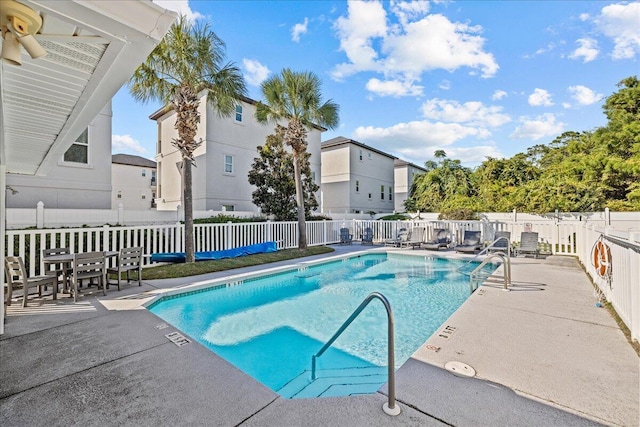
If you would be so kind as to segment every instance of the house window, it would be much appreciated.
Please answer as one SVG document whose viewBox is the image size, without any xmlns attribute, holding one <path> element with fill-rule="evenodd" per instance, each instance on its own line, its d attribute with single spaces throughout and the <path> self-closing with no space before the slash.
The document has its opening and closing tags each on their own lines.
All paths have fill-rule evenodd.
<svg viewBox="0 0 640 427">
<path fill-rule="evenodd" d="M 356 192 L 357 194 L 359 191 L 359 182 L 357 179 L 355 184 Z"/>
<path fill-rule="evenodd" d="M 359 160 L 362 161 L 363 159 L 363 151 L 361 150 L 359 150 Z"/>
<path fill-rule="evenodd" d="M 390 185 L 388 188 L 388 200 L 391 201 L 392 201 L 392 188 Z"/>
<path fill-rule="evenodd" d="M 145 194 L 141 194 L 141 199 L 144 200 L 146 199 L 146 195 Z"/>
<path fill-rule="evenodd" d="M 368 152 L 368 157 L 370 161 L 372 158 L 371 152 Z"/>
<path fill-rule="evenodd" d="M 71 146 L 65 153 L 63 159 L 66 162 L 71 162 L 75 163 L 88 164 L 88 127 L 80 135 Z"/>
<path fill-rule="evenodd" d="M 122 198 L 122 193 L 123 192 L 119 191 L 117 193 L 117 198 L 120 199 Z"/>
<path fill-rule="evenodd" d="M 225 155 L 224 158 L 224 172 L 228 174 L 234 173 L 233 172 L 233 156 L 229 155 Z"/>
<path fill-rule="evenodd" d="M 242 122 L 243 108 L 241 105 L 236 105 L 235 110 L 235 121 L 238 122 Z"/>
<path fill-rule="evenodd" d="M 234 211 L 236 206 L 228 204 L 223 204 L 222 207 L 222 211 Z"/>
<path fill-rule="evenodd" d="M 372 194 L 370 193 L 368 193 L 368 199 L 371 200 L 372 198 Z"/>
<path fill-rule="evenodd" d="M 381 194 L 381 200 L 384 200 L 385 198 L 385 190 L 384 192 L 385 188 L 384 185 L 381 185 L 380 192 L 381 190 L 380 196 Z"/>
<path fill-rule="evenodd" d="M 315 182 L 316 176 L 315 172 L 313 170 L 311 173 L 311 179 L 314 183 Z"/>
<path fill-rule="evenodd" d="M 141 171 L 142 177 L 146 177 L 146 170 L 142 169 L 144 170 Z"/>
</svg>

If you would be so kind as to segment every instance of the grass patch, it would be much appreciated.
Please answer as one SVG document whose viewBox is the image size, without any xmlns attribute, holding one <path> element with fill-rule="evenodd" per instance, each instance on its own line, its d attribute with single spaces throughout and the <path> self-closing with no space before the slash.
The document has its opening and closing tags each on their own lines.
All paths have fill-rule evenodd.
<svg viewBox="0 0 640 427">
<path fill-rule="evenodd" d="M 302 251 L 298 249 L 290 249 L 280 250 L 276 252 L 251 255 L 235 258 L 210 261 L 201 261 L 189 264 L 182 263 L 170 264 L 144 268 L 142 274 L 144 280 L 175 278 L 198 275 L 270 263 L 334 252 L 334 249 L 326 246 L 314 246 Z M 137 276 L 136 272 L 131 272 L 131 276 Z"/>
</svg>

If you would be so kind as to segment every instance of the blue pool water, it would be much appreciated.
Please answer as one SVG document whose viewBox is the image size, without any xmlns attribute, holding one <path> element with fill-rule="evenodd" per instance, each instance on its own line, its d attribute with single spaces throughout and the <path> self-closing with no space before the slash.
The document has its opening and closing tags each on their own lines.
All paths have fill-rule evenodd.
<svg viewBox="0 0 640 427">
<path fill-rule="evenodd" d="M 386 380 L 387 348 L 387 326 L 386 311 L 379 301 L 374 300 L 318 361 L 318 377 L 323 377 L 317 393 L 311 387 L 305 392 L 300 391 L 310 384 L 311 356 L 316 353 L 367 296 L 374 291 L 382 293 L 390 302 L 395 318 L 396 368 L 405 362 L 411 355 L 469 296 L 469 278 L 458 270 L 467 263 L 439 258 L 380 254 L 372 254 L 322 264 L 302 270 L 246 280 L 242 283 L 161 299 L 148 309 L 284 397 L 308 397 L 312 395 L 339 395 L 375 392 Z M 343 379 L 329 382 L 329 377 L 350 377 L 357 374 L 365 377 L 350 382 Z"/>
</svg>

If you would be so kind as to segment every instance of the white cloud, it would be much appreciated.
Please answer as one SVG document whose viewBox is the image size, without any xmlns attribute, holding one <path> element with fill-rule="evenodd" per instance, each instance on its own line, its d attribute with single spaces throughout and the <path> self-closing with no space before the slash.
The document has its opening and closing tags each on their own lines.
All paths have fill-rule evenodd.
<svg viewBox="0 0 640 427">
<path fill-rule="evenodd" d="M 603 95 L 595 92 L 591 89 L 587 87 L 580 85 L 571 86 L 566 90 L 572 94 L 572 98 L 580 105 L 590 105 L 595 103 L 602 99 Z"/>
<path fill-rule="evenodd" d="M 550 113 L 546 113 L 531 120 L 527 117 L 521 117 L 519 121 L 521 123 L 509 137 L 513 139 L 526 139 L 537 140 L 549 136 L 556 136 L 563 132 L 565 124 L 561 122 L 556 122 L 556 119 L 554 115 Z"/>
<path fill-rule="evenodd" d="M 554 105 L 551 99 L 551 96 L 547 90 L 536 88 L 533 93 L 529 95 L 528 100 L 529 105 L 534 106 L 550 106 Z"/>
<path fill-rule="evenodd" d="M 507 96 L 508 95 L 507 92 L 506 92 L 502 90 L 497 90 L 493 93 L 492 98 L 492 100 L 499 100 Z"/>
<path fill-rule="evenodd" d="M 572 105 L 571 104 L 567 102 L 563 102 L 562 104 L 563 108 L 568 109 L 572 107 Z"/>
<path fill-rule="evenodd" d="M 308 24 L 309 20 L 306 16 L 303 22 L 304 23 L 298 23 L 293 26 L 291 31 L 292 33 L 292 40 L 295 42 L 299 42 L 300 38 L 300 35 L 306 34 L 307 32 Z"/>
<path fill-rule="evenodd" d="M 586 63 L 592 61 L 596 59 L 599 53 L 598 44 L 596 40 L 589 38 L 582 38 L 575 41 L 580 45 L 573 53 L 569 55 L 569 58 L 574 59 L 578 59 L 583 58 L 583 62 Z"/>
<path fill-rule="evenodd" d="M 389 53 L 384 61 L 385 70 L 389 70 L 416 75 L 432 69 L 442 69 L 453 71 L 461 67 L 469 67 L 475 70 L 480 70 L 483 78 L 492 77 L 497 71 L 499 67 L 492 54 L 483 51 L 484 38 L 480 37 L 481 27 L 460 23 L 454 23 L 450 21 L 443 15 L 435 14 L 426 17 L 418 21 L 412 22 L 403 27 L 403 33 L 389 34 L 383 42 L 383 51 Z"/>
<path fill-rule="evenodd" d="M 382 81 L 376 78 L 371 78 L 366 85 L 366 89 L 379 96 L 390 96 L 397 97 L 410 95 L 413 96 L 417 96 L 422 95 L 423 87 L 414 85 L 412 81 L 406 81 L 392 80 Z"/>
<path fill-rule="evenodd" d="M 250 85 L 259 86 L 267 78 L 270 73 L 270 71 L 266 66 L 261 64 L 260 61 L 243 58 L 242 62 L 245 70 L 244 76 L 247 81 Z"/>
<path fill-rule="evenodd" d="M 205 18 L 205 16 L 196 11 L 192 10 L 189 5 L 189 0 L 153 0 L 153 2 L 162 7 L 169 10 L 177 12 L 181 15 L 185 15 L 189 21 L 194 21 L 201 18 Z"/>
<path fill-rule="evenodd" d="M 585 21 L 587 21 L 590 17 L 591 16 L 587 13 L 583 13 L 579 15 L 579 19 L 584 22 Z"/>
<path fill-rule="evenodd" d="M 462 123 L 472 126 L 486 127 L 499 127 L 511 121 L 510 116 L 502 113 L 502 107 L 496 106 L 486 106 L 482 103 L 477 101 L 472 101 L 461 104 L 457 101 L 453 100 L 443 100 L 435 98 L 427 101 L 422 105 L 421 109 L 425 118 L 435 120 L 447 122 Z"/>
<path fill-rule="evenodd" d="M 380 2 L 370 2 L 350 1 L 348 5 L 348 12 L 347 17 L 340 16 L 335 22 L 334 27 L 340 39 L 340 50 L 344 51 L 350 62 L 337 65 L 333 72 L 333 78 L 341 79 L 357 72 L 367 70 L 379 70 L 380 66 L 376 62 L 378 55 L 373 46 L 373 38 L 384 36 L 387 32 L 386 19 L 386 13 Z"/>
<path fill-rule="evenodd" d="M 129 135 L 112 135 L 112 151 L 117 152 L 144 154 L 146 153 L 146 148 L 142 147 L 140 143 Z"/>
<path fill-rule="evenodd" d="M 442 69 L 454 71 L 462 67 L 471 68 L 471 72 L 479 71 L 483 78 L 492 77 L 497 71 L 499 67 L 493 55 L 483 50 L 485 39 L 480 36 L 482 28 L 464 23 L 454 23 L 444 16 L 437 14 L 427 15 L 429 6 L 427 2 L 410 3 L 406 2 L 391 2 L 391 12 L 398 16 L 398 25 L 388 25 L 387 12 L 380 1 L 363 2 L 359 1 L 349 1 L 347 15 L 339 17 L 333 26 L 340 41 L 340 49 L 346 54 L 348 61 L 335 66 L 332 72 L 333 79 L 340 80 L 359 72 L 370 71 L 383 73 L 386 80 L 416 81 L 422 73 L 434 69 Z"/>
<path fill-rule="evenodd" d="M 353 135 L 354 139 L 365 142 L 370 141 L 376 141 L 377 146 L 384 146 L 383 150 L 389 152 L 398 152 L 398 147 L 404 147 L 403 150 L 413 150 L 446 145 L 450 145 L 469 136 L 485 139 L 491 135 L 486 129 L 479 129 L 455 123 L 434 123 L 427 121 L 414 121 L 406 123 L 401 123 L 388 127 L 361 126 L 356 128 Z"/>
<path fill-rule="evenodd" d="M 478 165 L 484 161 L 487 157 L 498 158 L 502 158 L 506 157 L 494 146 L 488 145 L 479 145 L 471 147 L 461 147 L 455 148 L 451 147 L 446 150 L 448 158 L 460 160 L 463 165 Z"/>
<path fill-rule="evenodd" d="M 451 82 L 448 80 L 444 80 L 440 83 L 439 83 L 438 87 L 443 90 L 449 90 L 451 87 Z"/>
<path fill-rule="evenodd" d="M 640 2 L 625 4 L 614 4 L 603 7 L 600 14 L 595 21 L 600 30 L 608 37 L 614 40 L 614 49 L 611 56 L 615 59 L 629 59 L 635 57 L 640 51 L 640 27 L 639 23 L 640 11 Z"/>
<path fill-rule="evenodd" d="M 418 19 L 426 15 L 430 9 L 430 5 L 428 1 L 397 1 L 391 0 L 391 10 L 398 18 L 402 26 L 405 26 L 409 21 Z"/>
</svg>

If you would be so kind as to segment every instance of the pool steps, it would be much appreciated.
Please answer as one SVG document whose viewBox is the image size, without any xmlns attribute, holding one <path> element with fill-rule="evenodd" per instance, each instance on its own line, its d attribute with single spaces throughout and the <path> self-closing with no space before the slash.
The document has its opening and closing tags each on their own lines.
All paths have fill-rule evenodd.
<svg viewBox="0 0 640 427">
<path fill-rule="evenodd" d="M 282 396 L 288 398 L 307 398 L 344 396 L 375 393 L 383 384 L 387 382 L 387 367 L 370 366 L 368 367 L 362 367 L 318 370 L 317 379 L 311 382 L 311 372 L 308 370 L 304 371 L 280 389 L 277 392 Z"/>
</svg>

